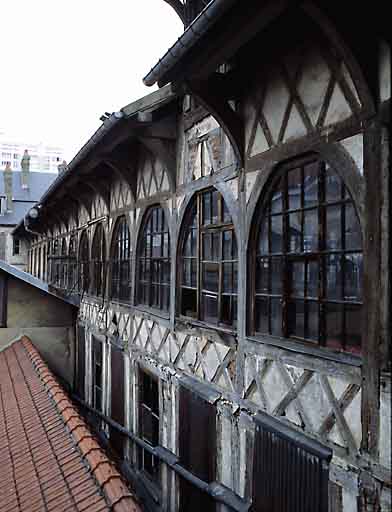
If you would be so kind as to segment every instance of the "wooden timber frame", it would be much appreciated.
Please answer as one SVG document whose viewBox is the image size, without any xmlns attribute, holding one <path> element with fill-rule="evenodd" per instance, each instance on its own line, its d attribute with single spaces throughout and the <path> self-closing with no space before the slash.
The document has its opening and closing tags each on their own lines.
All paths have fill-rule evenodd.
<svg viewBox="0 0 392 512">
<path fill-rule="evenodd" d="M 389 44 L 383 13 L 364 6 L 351 7 L 340 3 L 269 1 L 230 2 L 230 7 L 176 60 L 174 56 L 156 80 L 161 89 L 110 116 L 41 201 L 39 219 L 29 225 L 35 234 L 23 233 L 30 248 L 29 271 L 45 280 L 51 275 L 49 258 L 44 270 L 42 259 L 54 245 L 70 247 L 71 236 L 77 256 L 82 235 L 88 239 L 90 254 L 95 233 L 100 229 L 106 250 L 105 279 L 100 298 L 89 288 L 82 293 L 68 278 L 65 293 L 80 295 L 79 325 L 85 375 L 77 377 L 78 396 L 86 410 L 99 416 L 106 442 L 111 431 L 121 433 L 122 467 L 149 510 L 179 511 L 182 478 L 232 510 L 252 510 L 252 503 L 259 503 L 254 478 L 260 460 L 257 419 L 260 412 L 271 418 L 275 429 L 301 436 L 325 448 L 321 475 L 329 474 L 329 492 L 324 486 L 317 495 L 328 496 L 331 512 L 384 512 L 390 508 L 390 462 L 387 457 L 391 368 L 389 361 L 391 328 L 391 250 L 390 91 L 383 81 L 388 63 L 381 48 Z M 255 280 L 254 251 L 255 225 L 279 169 L 312 156 L 335 170 L 349 192 L 362 229 L 364 266 L 362 352 L 358 355 L 286 337 L 255 333 L 249 321 Z M 235 233 L 238 249 L 237 325 L 227 328 L 181 314 L 182 258 L 181 250 L 190 206 L 204 191 L 217 189 L 231 218 L 230 227 Z M 138 302 L 139 265 L 136 258 L 148 211 L 156 206 L 163 210 L 170 241 L 170 305 L 167 311 Z M 216 415 L 214 447 L 214 482 L 199 480 L 179 458 L 181 427 L 179 403 L 182 385 L 207 401 Z M 129 231 L 131 297 L 126 301 L 111 298 L 111 257 L 117 219 L 125 218 Z M 158 380 L 159 422 L 159 444 L 153 447 L 141 440 L 138 401 L 141 369 Z M 104 406 L 97 412 L 91 401 L 91 338 L 98 335 L 104 346 Z M 116 366 L 124 364 L 123 417 L 120 404 L 111 402 L 116 379 L 111 374 L 111 347 L 115 347 Z M 138 468 L 138 445 L 160 460 L 159 475 L 154 482 Z M 183 18 L 183 2 L 168 2 Z M 199 20 L 220 2 L 215 0 L 202 11 Z M 369 25 L 378 26 L 379 33 L 370 37 Z M 289 510 L 281 503 L 277 512 Z M 111 417 L 111 404 L 118 419 Z"/>
</svg>

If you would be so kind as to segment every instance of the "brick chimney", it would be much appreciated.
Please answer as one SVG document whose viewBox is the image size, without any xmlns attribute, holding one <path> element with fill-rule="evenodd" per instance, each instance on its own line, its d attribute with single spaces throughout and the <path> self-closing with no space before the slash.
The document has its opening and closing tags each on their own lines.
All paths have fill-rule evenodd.
<svg viewBox="0 0 392 512">
<path fill-rule="evenodd" d="M 62 163 L 57 166 L 58 170 L 58 174 L 61 174 L 67 170 L 67 163 L 64 159 L 62 162 Z"/>
<path fill-rule="evenodd" d="M 7 162 L 6 166 L 3 173 L 4 179 L 4 192 L 6 196 L 6 211 L 8 212 L 12 212 L 13 210 L 13 201 L 12 203 L 13 197 L 13 172 L 11 166 L 9 162 Z"/>
<path fill-rule="evenodd" d="M 29 181 L 30 161 L 30 156 L 27 149 L 25 149 L 21 162 L 21 166 L 22 172 L 21 176 L 22 182 L 22 189 L 28 189 L 29 187 Z"/>
</svg>

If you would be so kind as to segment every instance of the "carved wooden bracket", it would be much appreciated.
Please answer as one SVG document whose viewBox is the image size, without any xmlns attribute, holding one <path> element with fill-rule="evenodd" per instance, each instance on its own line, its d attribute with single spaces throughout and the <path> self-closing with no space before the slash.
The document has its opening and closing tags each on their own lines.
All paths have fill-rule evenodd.
<svg viewBox="0 0 392 512">
<path fill-rule="evenodd" d="M 240 167 L 243 167 L 244 159 L 244 129 L 243 122 L 239 115 L 232 109 L 227 100 L 222 95 L 223 91 L 217 84 L 213 77 L 204 82 L 186 82 L 186 86 L 189 92 L 196 97 L 200 104 L 210 112 L 214 116 L 225 132 L 231 143 L 238 161 Z"/>
</svg>

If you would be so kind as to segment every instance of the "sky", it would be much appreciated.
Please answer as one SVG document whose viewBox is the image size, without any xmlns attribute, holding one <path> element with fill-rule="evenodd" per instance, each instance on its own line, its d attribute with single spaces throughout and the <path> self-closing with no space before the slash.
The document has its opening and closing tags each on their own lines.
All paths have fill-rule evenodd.
<svg viewBox="0 0 392 512">
<path fill-rule="evenodd" d="M 171 7 L 162 0 L 0 0 L 0 17 L 2 21 L 0 33 L 0 131 L 26 142 L 60 145 L 64 148 L 66 161 L 70 161 L 101 123 L 99 117 L 105 112 L 112 112 L 155 90 L 156 86 L 148 88 L 143 85 L 142 78 L 182 33 L 183 25 Z"/>
</svg>

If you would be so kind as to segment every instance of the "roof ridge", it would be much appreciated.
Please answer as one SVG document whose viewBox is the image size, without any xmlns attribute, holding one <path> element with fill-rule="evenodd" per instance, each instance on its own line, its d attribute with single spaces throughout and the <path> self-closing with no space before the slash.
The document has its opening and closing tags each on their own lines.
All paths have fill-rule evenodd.
<svg viewBox="0 0 392 512">
<path fill-rule="evenodd" d="M 92 474 L 95 478 L 113 512 L 142 512 L 136 498 L 130 491 L 122 477 L 92 434 L 86 422 L 80 414 L 54 375 L 50 370 L 29 338 L 23 334 L 20 340 L 30 359 L 34 368 L 48 393 L 54 402 L 64 423 L 83 457 L 88 463 Z"/>
</svg>

